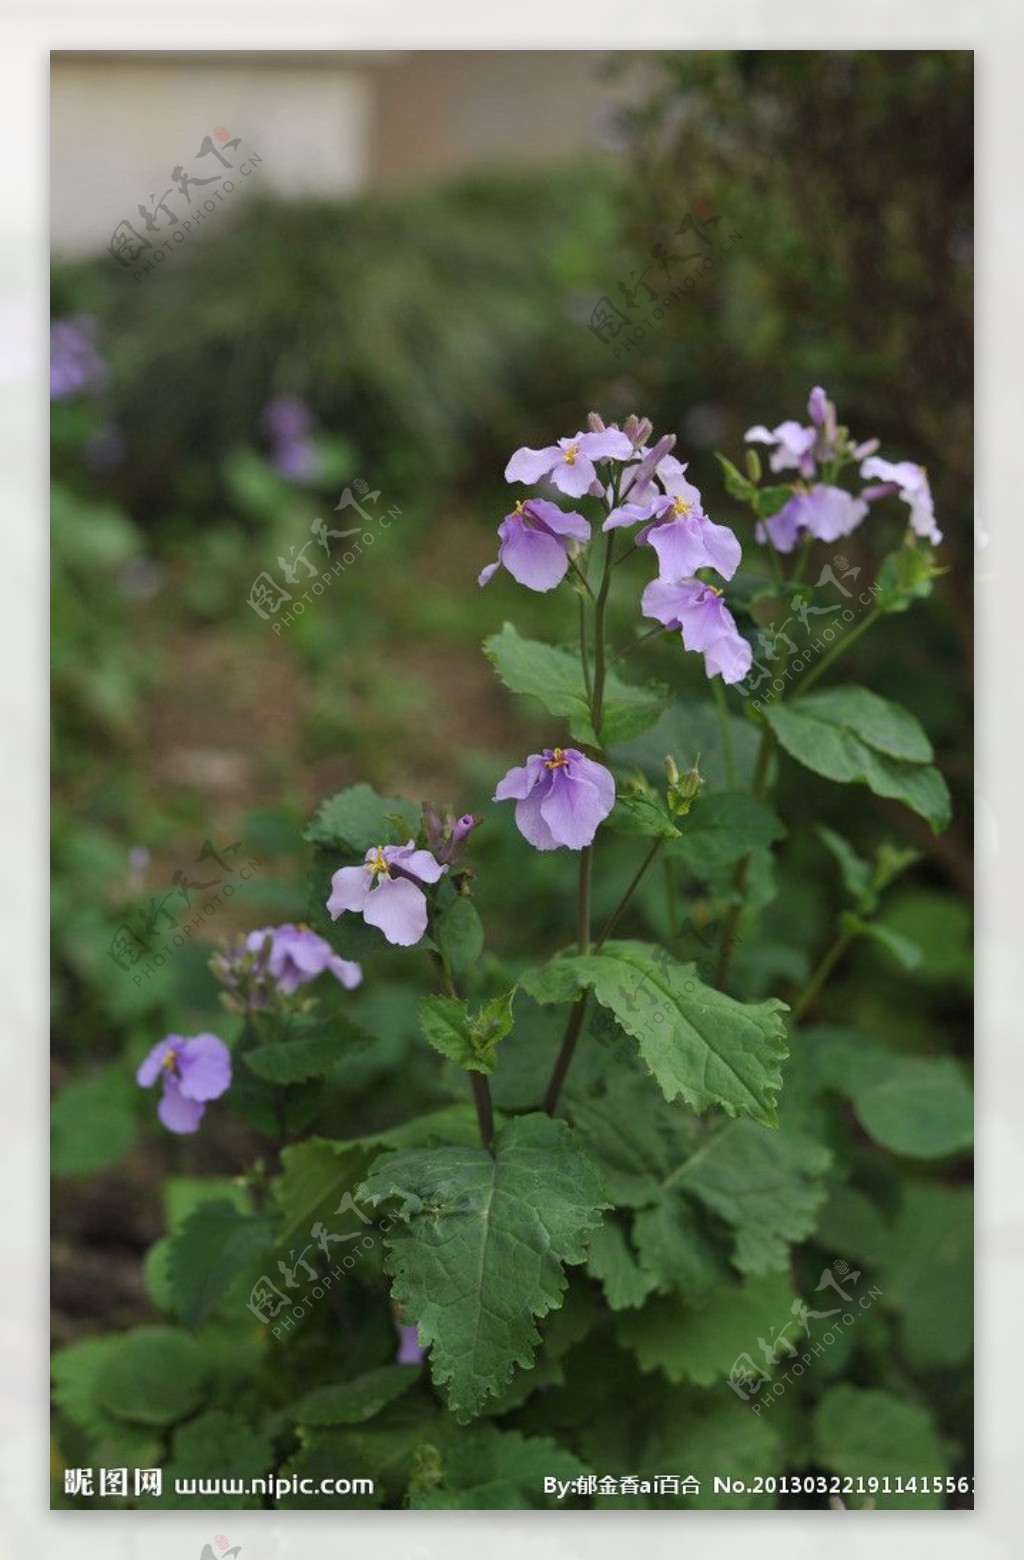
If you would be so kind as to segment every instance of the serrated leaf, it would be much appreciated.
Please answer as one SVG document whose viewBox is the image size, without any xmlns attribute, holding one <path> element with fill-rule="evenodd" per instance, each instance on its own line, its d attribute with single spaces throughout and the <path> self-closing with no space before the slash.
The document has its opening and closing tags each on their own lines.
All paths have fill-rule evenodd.
<svg viewBox="0 0 1024 1560">
<path fill-rule="evenodd" d="M 103 1458 L 106 1466 L 120 1465 L 119 1459 L 138 1466 L 152 1465 L 160 1453 L 160 1440 L 151 1429 L 128 1423 L 114 1417 L 101 1403 L 98 1396 L 98 1384 L 121 1343 L 120 1336 L 84 1338 L 57 1351 L 51 1361 L 54 1403 L 63 1418 L 87 1436 L 93 1455 Z"/>
<path fill-rule="evenodd" d="M 282 1221 L 278 1236 L 282 1243 L 290 1241 L 300 1229 L 308 1231 L 313 1222 L 334 1213 L 340 1198 L 353 1192 L 374 1158 L 383 1150 L 410 1147 L 433 1142 L 473 1144 L 478 1141 L 478 1130 L 472 1106 L 457 1104 L 358 1139 L 342 1140 L 312 1138 L 282 1150 L 282 1173 L 275 1190 Z"/>
<path fill-rule="evenodd" d="M 880 1509 L 936 1510 L 945 1504 L 940 1493 L 896 1493 L 897 1478 L 944 1476 L 948 1468 L 947 1456 L 927 1411 L 917 1404 L 904 1401 L 885 1391 L 842 1384 L 827 1391 L 816 1408 L 813 1424 L 816 1461 L 836 1473 L 852 1479 L 889 1478 L 890 1493 L 881 1484 L 873 1500 Z"/>
<path fill-rule="evenodd" d="M 744 1354 L 760 1363 L 759 1337 L 773 1344 L 780 1338 L 793 1339 L 802 1330 L 791 1310 L 794 1298 L 788 1276 L 772 1274 L 718 1287 L 703 1306 L 694 1309 L 677 1296 L 652 1300 L 639 1313 L 625 1312 L 619 1317 L 616 1330 L 620 1342 L 634 1352 L 643 1372 L 659 1370 L 675 1385 L 687 1380 L 702 1387 L 727 1377 Z"/>
<path fill-rule="evenodd" d="M 166 1263 L 170 1295 L 174 1311 L 187 1326 L 197 1327 L 206 1319 L 235 1280 L 260 1261 L 273 1243 L 274 1223 L 269 1217 L 243 1214 L 228 1201 L 219 1200 L 206 1203 L 195 1210 L 168 1240 Z"/>
<path fill-rule="evenodd" d="M 684 1167 L 674 1182 L 734 1228 L 736 1241 L 734 1264 L 741 1273 L 754 1274 L 787 1270 L 790 1258 L 789 1243 L 801 1241 L 813 1232 L 817 1213 L 829 1192 L 823 1178 L 833 1159 L 829 1150 L 786 1127 L 771 1132 L 754 1122 L 731 1123 L 709 1139 L 690 1167 Z"/>
<path fill-rule="evenodd" d="M 719 792 L 700 797 L 692 811 L 679 821 L 680 838 L 669 849 L 673 858 L 682 860 L 695 872 L 728 865 L 739 860 L 753 850 L 768 846 L 785 835 L 786 830 L 774 812 L 752 796 L 738 792 Z"/>
<path fill-rule="evenodd" d="M 505 623 L 501 631 L 485 640 L 483 649 L 504 685 L 513 693 L 530 695 L 538 699 L 549 714 L 567 719 L 574 740 L 596 745 L 628 740 L 649 728 L 658 718 L 666 704 L 664 689 L 646 689 L 625 683 L 612 672 L 606 676 L 602 733 L 594 731 L 578 653 L 535 641 L 522 639 L 512 624 Z"/>
<path fill-rule="evenodd" d="M 403 1226 L 387 1235 L 394 1299 L 418 1328 L 420 1343 L 429 1350 L 434 1381 L 445 1388 L 451 1409 L 459 1420 L 472 1419 L 509 1379 L 515 1366 L 530 1367 L 540 1338 L 534 1321 L 561 1304 L 566 1284 L 563 1267 L 584 1261 L 589 1237 L 606 1205 L 598 1172 L 565 1123 L 540 1114 L 515 1118 L 496 1132 L 493 1156 L 481 1148 L 448 1148 L 391 1154 L 376 1162 L 356 1195 L 373 1204 L 395 1199 Z"/>
<path fill-rule="evenodd" d="M 141 1509 L 224 1509 L 227 1500 L 223 1486 L 207 1493 L 197 1486 L 208 1481 L 232 1480 L 247 1487 L 252 1480 L 264 1477 L 274 1464 L 274 1443 L 236 1414 L 214 1409 L 175 1429 L 169 1461 L 164 1469 L 163 1488 L 160 1496 L 139 1496 L 137 1503 Z M 247 1488 L 237 1488 L 228 1498 L 232 1509 L 247 1509 L 261 1506 L 263 1497 Z M 178 1491 L 175 1487 L 178 1480 L 192 1482 L 196 1488 Z"/>
<path fill-rule="evenodd" d="M 776 1100 L 781 1084 L 781 1063 L 788 1053 L 781 1014 L 787 1009 L 778 999 L 747 1005 L 704 984 L 696 974 L 696 965 L 679 963 L 642 942 L 608 942 L 601 952 L 583 956 L 562 954 L 541 968 L 528 971 L 521 977 L 520 986 L 539 1003 L 566 1002 L 588 987 L 601 1005 L 610 1009 L 623 1029 L 637 1040 L 641 1057 L 669 1102 L 680 1096 L 697 1113 L 716 1105 L 731 1116 L 746 1115 L 767 1125 L 776 1125 Z"/>
<path fill-rule="evenodd" d="M 587 1261 L 587 1271 L 602 1284 L 608 1305 L 614 1311 L 639 1307 L 658 1284 L 654 1275 L 643 1270 L 629 1246 L 625 1232 L 620 1224 L 607 1218 L 591 1238 Z"/>
<path fill-rule="evenodd" d="M 930 766 L 932 747 L 920 723 L 903 708 L 862 688 L 846 685 L 765 707 L 765 716 L 783 748 L 809 770 L 839 783 L 862 783 L 879 796 L 900 800 L 930 823 L 936 833 L 948 826 L 952 808 L 948 788 L 940 772 Z"/>
<path fill-rule="evenodd" d="M 510 992 L 492 999 L 471 1012 L 467 1002 L 459 998 L 440 996 L 427 997 L 420 1003 L 420 1019 L 424 1034 L 434 1049 L 466 1069 L 488 1074 L 494 1070 L 497 1044 L 511 1031 L 513 1024 L 512 1001 L 514 993 Z"/>
<path fill-rule="evenodd" d="M 289 1417 L 300 1424 L 313 1427 L 327 1427 L 362 1423 L 376 1416 L 383 1408 L 406 1392 L 422 1376 L 418 1366 L 396 1364 L 376 1368 L 345 1382 L 316 1388 L 291 1405 L 288 1410 Z"/>
<path fill-rule="evenodd" d="M 378 844 L 403 844 L 416 835 L 419 825 L 419 809 L 405 799 L 379 796 L 369 784 L 359 783 L 336 794 L 322 803 L 303 836 L 306 840 L 318 845 L 361 854 Z"/>
<path fill-rule="evenodd" d="M 544 1493 L 546 1476 L 567 1482 L 590 1471 L 578 1457 L 548 1437 L 526 1437 L 516 1430 L 500 1430 L 490 1425 L 480 1425 L 470 1433 L 445 1437 L 440 1446 L 429 1448 L 433 1455 L 421 1458 L 409 1492 L 410 1509 L 445 1510 L 510 1510 L 565 1506 Z"/>
<path fill-rule="evenodd" d="M 166 1327 L 151 1326 L 138 1328 L 120 1336 L 98 1375 L 95 1392 L 102 1408 L 117 1418 L 154 1426 L 169 1425 L 192 1414 L 205 1397 L 208 1372 L 203 1352 L 194 1339 L 184 1332 Z"/>
<path fill-rule="evenodd" d="M 677 1290 L 690 1305 L 700 1307 L 726 1275 L 724 1264 L 700 1224 L 697 1211 L 684 1196 L 664 1194 L 659 1202 L 638 1211 L 634 1217 L 633 1236 L 641 1268 L 651 1275 L 660 1294 Z"/>
<path fill-rule="evenodd" d="M 484 947 L 484 929 L 473 901 L 468 897 L 459 895 L 437 916 L 434 926 L 435 940 L 452 973 L 457 976 L 471 969 L 478 963 Z"/>
</svg>

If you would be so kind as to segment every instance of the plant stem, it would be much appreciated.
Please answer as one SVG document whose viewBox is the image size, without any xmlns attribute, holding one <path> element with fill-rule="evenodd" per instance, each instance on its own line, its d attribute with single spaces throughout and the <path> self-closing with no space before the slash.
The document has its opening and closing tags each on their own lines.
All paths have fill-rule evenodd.
<svg viewBox="0 0 1024 1560">
<path fill-rule="evenodd" d="M 612 912 L 600 933 L 595 945 L 595 952 L 599 951 L 614 929 L 619 919 L 654 859 L 663 842 L 661 837 L 654 840 L 647 854 L 616 907 Z"/>
<path fill-rule="evenodd" d="M 725 767 L 727 784 L 730 789 L 735 789 L 736 781 L 735 755 L 728 709 L 723 686 L 720 678 L 711 678 L 710 680 L 718 714 Z"/>
<path fill-rule="evenodd" d="M 581 594 L 578 598 L 579 614 L 579 633 L 580 653 L 585 691 L 589 703 L 592 697 L 591 677 L 587 643 L 586 602 Z"/>
<path fill-rule="evenodd" d="M 494 1131 L 493 1110 L 488 1079 L 485 1075 L 471 1070 L 469 1074 L 482 1144 L 490 1152 L 492 1148 Z"/>
<path fill-rule="evenodd" d="M 593 846 L 587 846 L 580 851 L 577 926 L 578 951 L 582 956 L 590 952 L 590 904 L 593 850 Z"/>
<path fill-rule="evenodd" d="M 715 975 L 715 986 L 721 990 L 726 982 L 735 946 L 737 925 L 742 912 L 742 896 L 745 890 L 752 853 L 748 852 L 739 863 L 734 876 L 733 889 L 736 897 L 723 922 L 718 962 Z M 770 764 L 775 747 L 775 736 L 769 727 L 764 728 L 751 785 L 752 794 L 756 797 L 761 797 L 766 787 Z"/>
<path fill-rule="evenodd" d="M 798 586 L 802 581 L 813 543 L 813 539 L 809 534 L 805 539 L 797 559 L 795 570 L 792 579 L 793 584 Z"/>
<path fill-rule="evenodd" d="M 596 739 L 600 740 L 600 729 L 603 717 L 603 706 L 606 670 L 605 614 L 612 574 L 612 550 L 614 533 L 610 532 L 606 534 L 606 545 L 601 580 L 595 604 L 594 637 L 594 672 L 591 705 L 591 721 Z"/>
<path fill-rule="evenodd" d="M 568 557 L 569 568 L 572 570 L 580 581 L 587 595 L 593 600 L 595 595 L 585 574 L 574 558 Z"/>
<path fill-rule="evenodd" d="M 791 1022 L 796 1023 L 814 1002 L 835 966 L 843 956 L 856 935 L 856 930 L 847 928 L 840 931 L 820 962 L 807 984 L 794 1003 L 791 1012 Z"/>
<path fill-rule="evenodd" d="M 867 630 L 881 614 L 881 609 L 875 606 L 862 621 L 840 639 L 798 685 L 793 691 L 791 698 L 796 699 L 806 692 L 841 654 L 850 648 Z"/>
<path fill-rule="evenodd" d="M 578 998 L 572 1009 L 563 1041 L 542 1104 L 542 1109 L 549 1115 L 554 1114 L 562 1087 L 571 1064 L 582 1026 L 586 1008 L 589 992 L 585 990 Z"/>
</svg>

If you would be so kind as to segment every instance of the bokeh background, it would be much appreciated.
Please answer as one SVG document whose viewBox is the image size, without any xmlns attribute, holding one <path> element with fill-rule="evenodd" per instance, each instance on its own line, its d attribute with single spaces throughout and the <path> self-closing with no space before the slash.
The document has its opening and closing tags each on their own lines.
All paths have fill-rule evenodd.
<svg viewBox="0 0 1024 1560">
<path fill-rule="evenodd" d="M 844 674 L 904 703 L 925 722 L 955 796 L 954 826 L 936 839 L 905 810 L 783 767 L 780 808 L 791 834 L 780 856 L 770 941 L 736 958 L 746 989 L 785 992 L 808 966 L 840 898 L 834 869 L 809 824 L 824 821 L 867 849 L 884 833 L 922 852 L 882 918 L 924 951 L 911 976 L 868 944 L 842 966 L 817 1017 L 852 1024 L 904 1051 L 970 1057 L 972 56 L 961 52 L 712 52 L 672 55 L 408 53 L 358 55 L 55 55 L 53 69 L 53 569 L 54 815 L 54 1341 L 59 1345 L 156 1316 L 143 1256 L 166 1229 L 165 1177 L 235 1174 L 258 1140 L 225 1109 L 195 1140 L 170 1140 L 132 1080 L 135 1061 L 165 1032 L 217 1028 L 217 992 L 206 963 L 216 938 L 308 911 L 303 828 L 320 798 L 360 778 L 386 793 L 483 810 L 497 777 L 539 734 L 535 713 L 504 695 L 478 647 L 505 617 L 552 638 L 550 607 L 500 579 L 476 589 L 508 493 L 501 474 L 511 449 L 573 431 L 591 406 L 612 419 L 636 410 L 675 434 L 712 514 L 750 540 L 750 521 L 723 492 L 714 450 L 737 457 L 748 425 L 802 415 L 809 385 L 824 383 L 851 429 L 929 467 L 947 572 L 927 608 L 889 620 L 843 661 Z M 913 1227 L 886 1245 L 864 1206 L 896 1213 L 905 1169 L 860 1148 L 853 1132 L 853 1176 L 825 1211 L 820 1242 L 879 1268 L 893 1307 L 834 1369 L 930 1404 L 958 1466 L 970 1466 L 970 1206 L 963 1160 L 911 1171 Z M 392 1038 L 337 1088 L 338 1130 L 362 1131 L 393 1114 L 396 1081 L 422 1101 L 446 1099 L 443 1077 L 415 1040 L 414 987 L 387 961 L 354 1003 Z M 496 950 L 509 957 L 563 937 L 572 863 L 531 860 L 528 915 L 508 887 L 522 875 L 510 818 L 491 818 L 480 834 L 478 895 Z M 393 522 L 295 621 L 261 617 L 248 602 L 257 575 L 303 578 L 295 554 L 324 558 L 310 526 L 350 524 L 334 510 L 344 489 Z M 128 264 L 107 249 L 122 220 L 161 243 L 186 205 L 172 171 L 225 180 L 222 158 L 251 171 L 159 264 L 147 250 Z M 238 889 L 173 956 L 144 975 L 114 940 L 147 913 L 161 930 L 189 919 L 214 878 Z M 687 217 L 717 222 L 731 246 L 683 297 L 663 302 L 687 268 L 669 263 Z M 650 670 L 685 695 L 700 681 L 672 647 L 651 650 Z M 617 336 L 593 328 L 602 298 L 618 309 Z"/>
</svg>

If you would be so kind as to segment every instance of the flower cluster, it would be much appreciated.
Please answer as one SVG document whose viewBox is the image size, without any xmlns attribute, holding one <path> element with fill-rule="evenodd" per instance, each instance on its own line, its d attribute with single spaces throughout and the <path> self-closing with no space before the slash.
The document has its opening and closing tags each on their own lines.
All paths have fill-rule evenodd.
<svg viewBox="0 0 1024 1560">
<path fill-rule="evenodd" d="M 789 553 L 806 538 L 832 542 L 853 532 L 868 514 L 870 502 L 897 492 L 910 509 L 910 524 L 915 534 L 937 545 L 942 538 L 936 524 L 930 487 L 924 468 L 908 461 L 894 463 L 876 456 L 880 441 L 874 438 L 857 444 L 837 422 L 836 407 L 819 385 L 809 392 L 807 425 L 788 419 L 772 429 L 757 424 L 746 431 L 746 442 L 770 447 L 769 464 L 773 473 L 798 472 L 791 496 L 776 513 L 759 523 L 756 532 L 758 542 L 770 541 L 779 553 Z M 834 477 L 850 463 L 858 464 L 861 479 L 879 479 L 856 495 L 837 485 Z"/>
<path fill-rule="evenodd" d="M 257 929 L 244 936 L 239 942 L 211 960 L 212 969 L 229 994 L 229 1006 L 242 1011 L 263 1009 L 283 996 L 289 997 L 324 973 L 330 973 L 347 991 L 358 987 L 363 977 L 360 965 L 337 955 L 326 940 L 306 926 L 285 923 L 279 926 Z"/>
<path fill-rule="evenodd" d="M 53 400 L 70 399 L 84 393 L 92 395 L 104 389 L 109 381 L 109 368 L 98 349 L 99 325 L 91 316 L 75 316 L 64 320 L 53 321 L 50 328 L 50 395 Z"/>
<path fill-rule="evenodd" d="M 298 397 L 286 395 L 276 398 L 265 406 L 262 416 L 263 428 L 270 442 L 272 463 L 281 475 L 291 482 L 302 483 L 314 481 L 321 473 L 321 459 L 310 436 L 313 426 L 313 416 L 306 404 Z"/>
<path fill-rule="evenodd" d="M 752 660 L 750 647 L 740 634 L 717 586 L 699 577 L 702 570 L 710 570 L 729 581 L 741 561 L 741 546 L 730 528 L 714 523 L 705 513 L 699 491 L 686 478 L 686 465 L 671 454 L 675 439 L 670 434 L 649 445 L 652 427 L 648 419 L 629 418 L 623 429 L 608 427 L 593 413 L 589 428 L 540 449 L 522 447 L 514 453 L 504 471 L 507 481 L 534 484 L 544 481 L 574 499 L 598 499 L 604 507 L 603 532 L 638 526 L 636 546 L 649 546 L 658 558 L 658 575 L 641 597 L 641 611 L 668 628 L 681 631 L 685 649 L 703 654 L 707 675 L 738 683 L 746 675 Z M 502 566 L 520 583 L 539 592 L 557 587 L 591 538 L 591 522 L 575 510 L 567 511 L 547 498 L 520 499 L 499 526 L 500 547 L 497 561 L 483 569 L 478 582 L 483 585 Z"/>
</svg>

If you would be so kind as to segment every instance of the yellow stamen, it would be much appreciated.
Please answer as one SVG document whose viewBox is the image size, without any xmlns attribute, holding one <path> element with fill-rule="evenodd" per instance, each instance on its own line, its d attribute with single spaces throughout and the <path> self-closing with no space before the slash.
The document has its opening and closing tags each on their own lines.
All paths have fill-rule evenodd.
<svg viewBox="0 0 1024 1560">
<path fill-rule="evenodd" d="M 169 1071 L 174 1067 L 176 1059 L 174 1049 L 168 1049 L 163 1058 L 161 1064 L 162 1068 Z"/>
<path fill-rule="evenodd" d="M 569 758 L 563 749 L 556 747 L 553 751 L 553 756 L 549 759 L 544 760 L 545 766 L 551 770 L 561 767 L 567 767 L 569 763 Z"/>
<path fill-rule="evenodd" d="M 516 516 L 523 516 L 525 513 L 525 502 L 521 500 L 517 500 L 515 504 L 515 508 L 513 512 Z"/>
<path fill-rule="evenodd" d="M 365 862 L 365 869 L 373 874 L 387 876 L 389 870 L 383 847 L 376 847 L 371 853 Z"/>
<path fill-rule="evenodd" d="M 677 517 L 684 516 L 690 512 L 693 507 L 693 502 L 678 496 L 673 499 L 672 506 L 673 512 Z"/>
<path fill-rule="evenodd" d="M 570 465 L 574 465 L 579 452 L 577 444 L 572 443 L 567 446 L 563 452 L 563 457 L 566 463 Z"/>
</svg>

